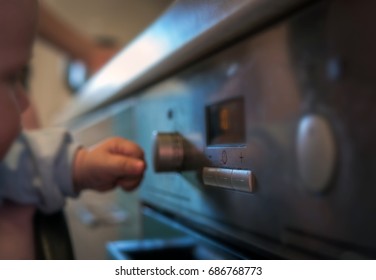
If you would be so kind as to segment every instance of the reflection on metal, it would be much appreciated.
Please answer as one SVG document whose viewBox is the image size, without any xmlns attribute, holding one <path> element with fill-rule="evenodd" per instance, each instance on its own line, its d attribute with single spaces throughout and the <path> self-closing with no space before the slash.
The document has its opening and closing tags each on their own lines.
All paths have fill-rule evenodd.
<svg viewBox="0 0 376 280">
<path fill-rule="evenodd" d="M 60 117 L 58 122 L 66 122 L 92 110 L 135 91 L 157 79 L 215 48 L 220 44 L 227 42 L 250 30 L 255 29 L 272 18 L 283 14 L 310 1 L 306 0 L 205 0 L 180 0 L 175 2 L 165 13 L 122 51 L 107 66 L 91 79 L 81 91 L 79 96 L 65 111 Z"/>
<path fill-rule="evenodd" d="M 169 171 L 178 171 L 182 170 L 185 153 L 184 144 L 184 140 L 180 134 L 176 133 L 158 133 L 154 135 L 153 161 L 153 165 L 156 172 Z"/>
<path fill-rule="evenodd" d="M 249 170 L 241 170 L 220 168 L 204 167 L 203 172 L 203 182 L 205 185 L 223 188 L 240 191 L 249 192 L 254 192 L 254 180 L 252 172 Z"/>
<path fill-rule="evenodd" d="M 124 91 L 115 90 L 102 98 L 111 99 L 126 95 L 142 85 L 142 90 L 132 95 L 132 117 L 118 119 L 116 127 L 123 127 L 128 119 L 133 120 L 134 140 L 143 147 L 148 165 L 153 162 L 153 131 L 179 135 L 184 140 L 182 146 L 180 140 L 170 146 L 170 152 L 184 148 L 184 153 L 168 153 L 167 161 L 177 172 L 156 173 L 151 167 L 147 170 L 140 191 L 141 201 L 162 213 L 166 213 L 178 221 L 247 252 L 251 259 L 256 251 L 264 257 L 285 258 L 341 258 L 345 256 L 357 256 L 361 258 L 376 258 L 376 200 L 376 148 L 376 110 L 374 110 L 376 85 L 376 29 L 368 27 L 375 22 L 376 1 L 313 1 L 312 5 L 296 10 L 285 18 L 275 17 L 269 25 L 254 31 L 261 21 L 244 20 L 260 11 L 259 19 L 269 20 L 270 11 L 275 11 L 274 15 L 283 15 L 289 2 L 293 6 L 302 1 L 214 1 L 177 1 L 162 21 L 173 18 L 170 13 L 181 16 L 176 24 L 187 27 L 182 21 L 185 17 L 176 9 L 184 6 L 187 15 L 201 17 L 200 6 L 210 4 L 208 8 L 216 18 L 206 17 L 211 23 L 206 25 L 197 18 L 197 24 L 202 24 L 188 41 L 164 53 L 165 57 L 132 81 L 124 79 Z M 219 127 L 217 113 L 210 114 L 210 109 L 232 100 L 240 100 L 244 113 L 228 120 L 229 128 L 235 123 L 244 123 L 244 134 L 234 142 L 228 134 L 211 133 L 210 128 Z M 248 32 L 248 36 L 226 45 L 216 45 L 237 27 Z M 191 61 L 198 54 L 201 46 L 207 51 L 209 45 L 217 47 L 216 52 L 199 61 Z M 189 60 L 192 64 L 180 71 L 174 72 L 175 66 Z M 151 84 L 157 72 L 164 76 L 168 68 L 170 76 Z M 212 141 L 216 136 L 224 136 L 225 141 Z M 77 115 L 92 107 L 94 103 L 89 103 Z M 96 91 L 89 86 L 87 90 L 96 95 Z M 221 187 L 206 187 L 202 180 L 207 184 Z M 181 42 L 172 35 L 168 38 Z M 119 63 L 128 64 L 119 57 Z M 99 80 L 106 77 L 105 70 Z M 248 191 L 251 184 L 253 193 Z M 213 12 L 220 6 L 218 13 Z"/>
</svg>

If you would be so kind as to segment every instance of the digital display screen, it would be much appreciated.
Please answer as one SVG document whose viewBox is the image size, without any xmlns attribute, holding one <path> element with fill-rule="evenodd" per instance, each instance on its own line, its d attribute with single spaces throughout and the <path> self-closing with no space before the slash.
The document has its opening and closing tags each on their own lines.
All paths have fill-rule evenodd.
<svg viewBox="0 0 376 280">
<path fill-rule="evenodd" d="M 207 141 L 208 145 L 215 145 L 238 144 L 245 144 L 245 131 L 244 108 L 244 98 L 237 98 L 208 106 L 207 109 Z"/>
</svg>

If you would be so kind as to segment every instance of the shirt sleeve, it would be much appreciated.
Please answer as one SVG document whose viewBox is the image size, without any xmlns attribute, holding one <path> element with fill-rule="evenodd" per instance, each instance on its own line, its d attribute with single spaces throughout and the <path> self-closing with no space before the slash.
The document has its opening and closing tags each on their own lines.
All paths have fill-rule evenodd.
<svg viewBox="0 0 376 280">
<path fill-rule="evenodd" d="M 31 204 L 36 205 L 43 213 L 51 213 L 60 209 L 64 206 L 66 197 L 77 197 L 73 185 L 73 162 L 75 154 L 80 146 L 73 142 L 71 135 L 63 129 L 56 128 L 37 131 L 25 132 L 21 134 L 12 146 L 6 157 L 0 165 L 0 202 L 5 199 L 24 204 Z"/>
</svg>

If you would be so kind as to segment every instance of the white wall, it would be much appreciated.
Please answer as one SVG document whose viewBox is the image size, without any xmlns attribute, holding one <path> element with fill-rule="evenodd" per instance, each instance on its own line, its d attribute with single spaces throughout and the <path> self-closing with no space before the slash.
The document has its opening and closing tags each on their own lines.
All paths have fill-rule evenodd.
<svg viewBox="0 0 376 280">
<path fill-rule="evenodd" d="M 115 38 L 120 45 L 125 45 L 158 17 L 163 11 L 173 1 L 169 0 L 42 0 L 61 17 L 81 31 L 94 36 L 107 36 Z M 32 65 L 33 69 L 33 77 L 31 83 L 32 97 L 38 111 L 43 126 L 47 126 L 52 124 L 56 114 L 61 111 L 64 106 L 71 96 L 64 83 L 64 55 L 44 42 L 38 41 L 35 47 Z"/>
</svg>

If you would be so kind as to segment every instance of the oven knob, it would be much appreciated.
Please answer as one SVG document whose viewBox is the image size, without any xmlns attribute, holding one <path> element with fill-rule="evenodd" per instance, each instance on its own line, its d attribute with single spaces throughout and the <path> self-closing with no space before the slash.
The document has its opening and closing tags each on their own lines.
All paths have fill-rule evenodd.
<svg viewBox="0 0 376 280">
<path fill-rule="evenodd" d="M 153 163 L 155 172 L 179 171 L 183 169 L 185 149 L 184 148 L 184 138 L 178 133 L 163 133 L 157 132 L 154 136 Z"/>
<path fill-rule="evenodd" d="M 336 165 L 336 143 L 332 129 L 328 121 L 324 117 L 317 115 L 308 115 L 301 120 L 298 127 L 297 142 L 297 153 L 298 171 L 304 188 L 310 192 L 315 193 L 321 193 L 327 190 L 330 184 L 329 183 Z"/>
</svg>

